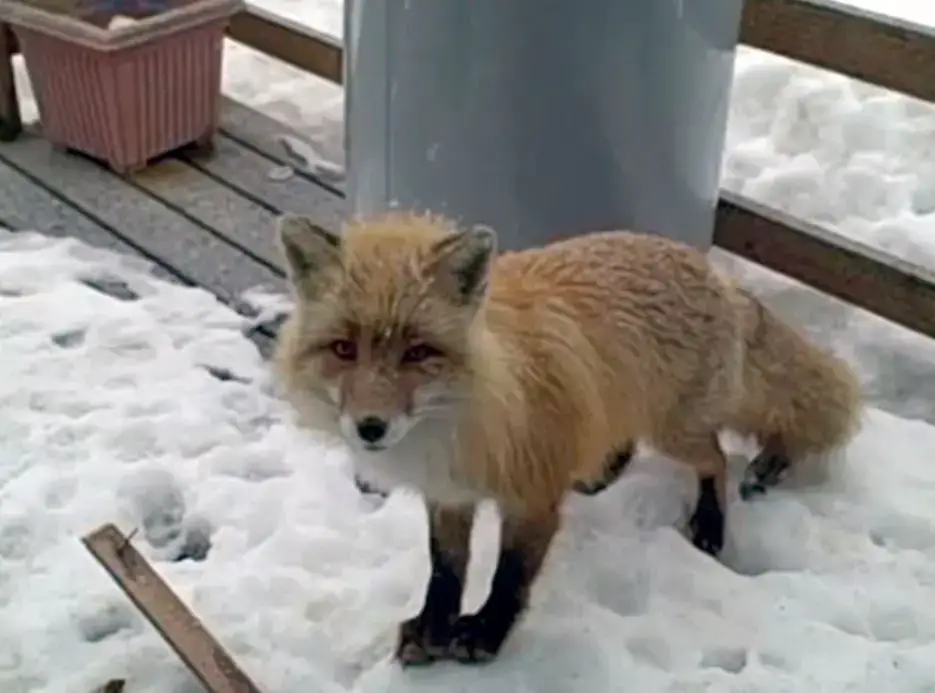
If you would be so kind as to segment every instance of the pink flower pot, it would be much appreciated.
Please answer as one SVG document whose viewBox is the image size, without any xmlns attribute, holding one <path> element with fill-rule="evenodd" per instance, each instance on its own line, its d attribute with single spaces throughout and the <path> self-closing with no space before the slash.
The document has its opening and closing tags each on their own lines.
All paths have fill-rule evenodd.
<svg viewBox="0 0 935 693">
<path fill-rule="evenodd" d="M 244 7 L 242 0 L 164 0 L 158 4 L 129 0 L 0 0 L 0 17 L 10 23 L 19 43 L 36 99 L 44 136 L 56 146 L 76 150 L 106 162 L 121 174 L 142 168 L 153 158 L 193 142 L 208 146 L 219 124 L 224 33 L 230 16 Z M 118 24 L 115 17 L 125 18 Z"/>
</svg>

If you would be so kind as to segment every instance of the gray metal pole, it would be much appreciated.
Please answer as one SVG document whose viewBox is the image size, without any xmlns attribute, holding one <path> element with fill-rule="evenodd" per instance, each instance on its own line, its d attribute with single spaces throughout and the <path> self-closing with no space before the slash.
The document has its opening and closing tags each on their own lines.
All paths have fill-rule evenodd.
<svg viewBox="0 0 935 693">
<path fill-rule="evenodd" d="M 580 231 L 607 228 L 630 228 L 661 233 L 707 249 L 711 243 L 732 72 L 743 0 L 345 0 L 347 166 L 350 213 L 357 215 L 393 208 L 426 209 L 497 228 L 504 248 L 517 249 Z"/>
</svg>

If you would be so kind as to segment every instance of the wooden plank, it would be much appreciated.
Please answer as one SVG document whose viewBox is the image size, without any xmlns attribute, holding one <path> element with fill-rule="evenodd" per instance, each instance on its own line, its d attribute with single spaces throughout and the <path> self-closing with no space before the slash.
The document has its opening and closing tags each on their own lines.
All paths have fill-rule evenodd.
<svg viewBox="0 0 935 693">
<path fill-rule="evenodd" d="M 22 124 L 16 89 L 13 69 L 12 58 L 17 49 L 12 32 L 7 24 L 0 23 L 0 141 L 9 141 L 18 136 L 22 128 Z"/>
<path fill-rule="evenodd" d="M 131 177 L 132 182 L 160 200 L 168 207 L 212 229 L 231 244 L 271 270 L 279 277 L 285 277 L 281 267 L 281 253 L 275 241 L 275 216 L 271 211 L 255 203 L 201 171 L 178 159 L 168 159 Z M 207 158 L 223 160 L 230 154 L 225 147 L 220 150 L 215 149 L 215 155 Z M 285 284 L 281 283 L 277 288 L 285 289 Z"/>
<path fill-rule="evenodd" d="M 793 278 L 920 333 L 935 337 L 935 275 L 926 269 L 838 234 L 800 220 L 740 196 L 723 192 L 718 207 L 714 241 L 717 246 Z"/>
<path fill-rule="evenodd" d="M 206 172 L 242 195 L 247 196 L 276 216 L 285 211 L 310 215 L 327 228 L 338 229 L 343 215 L 344 204 L 342 199 L 303 176 L 296 174 L 285 180 L 273 180 L 267 175 L 270 169 L 276 167 L 278 163 L 223 136 L 216 137 L 217 157 L 193 159 L 192 165 Z M 273 227 L 271 222 L 264 229 L 272 243 Z M 276 250 L 276 262 L 281 263 L 281 255 Z"/>
<path fill-rule="evenodd" d="M 227 33 L 233 39 L 312 74 L 317 75 L 338 84 L 343 83 L 343 52 L 340 42 L 322 33 L 249 4 L 247 9 L 232 17 Z"/>
<path fill-rule="evenodd" d="M 746 0 L 740 37 L 743 43 L 837 72 L 931 102 L 935 102 L 935 32 L 930 28 L 857 8 L 831 0 L 819 2 L 804 0 Z"/>
<path fill-rule="evenodd" d="M 154 570 L 146 560 L 114 524 L 107 524 L 82 538 L 82 543 L 105 569 L 120 588 L 149 621 L 210 693 L 260 693 L 260 689 L 236 663 L 230 655 Z"/>
<path fill-rule="evenodd" d="M 251 313 L 241 297 L 244 292 L 257 286 L 274 287 L 282 284 L 280 276 L 197 223 L 168 207 L 159 200 L 111 172 L 76 155 L 58 152 L 28 128 L 22 138 L 0 147 L 0 159 L 43 184 L 53 194 L 65 199 L 74 207 L 101 225 L 120 230 L 125 237 L 151 256 L 172 267 L 188 282 L 204 287 L 232 307 L 245 314 Z"/>
<path fill-rule="evenodd" d="M 179 277 L 172 272 L 171 268 L 158 264 L 158 259 L 147 256 L 131 244 L 126 242 L 113 230 L 99 224 L 56 197 L 37 183 L 24 176 L 0 161 L 0 216 L 5 224 L 14 230 L 35 231 L 57 238 L 74 237 L 92 246 L 109 250 L 125 255 L 146 260 L 155 276 L 172 281 L 179 281 Z"/>
<path fill-rule="evenodd" d="M 92 219 L 40 184 L 12 168 L 0 158 L 0 226 L 5 225 L 13 230 L 36 231 L 54 237 L 74 237 L 92 246 L 103 248 L 137 259 L 146 261 L 145 268 L 155 276 L 167 281 L 196 286 L 196 279 L 180 273 L 166 259 L 139 246 L 121 230 L 112 228 L 98 219 Z M 245 334 L 255 344 L 262 355 L 268 356 L 271 352 L 275 330 L 271 324 L 262 324 Z M 245 305 L 241 312 L 250 313 Z M 6 148 L 0 147 L 0 156 Z"/>
<path fill-rule="evenodd" d="M 277 139 L 283 135 L 301 137 L 298 133 L 285 124 L 261 113 L 230 98 L 224 97 L 220 123 L 221 129 L 224 134 L 282 164 L 290 164 L 287 153 Z"/>
<path fill-rule="evenodd" d="M 262 154 L 274 162 L 294 168 L 297 174 L 319 187 L 331 192 L 343 195 L 344 185 L 343 170 L 340 177 L 329 176 L 325 177 L 321 172 L 311 171 L 303 167 L 302 162 L 291 156 L 279 139 L 284 136 L 301 141 L 308 141 L 305 137 L 283 123 L 225 97 L 222 110 L 221 127 L 223 133 L 240 144 Z"/>
</svg>

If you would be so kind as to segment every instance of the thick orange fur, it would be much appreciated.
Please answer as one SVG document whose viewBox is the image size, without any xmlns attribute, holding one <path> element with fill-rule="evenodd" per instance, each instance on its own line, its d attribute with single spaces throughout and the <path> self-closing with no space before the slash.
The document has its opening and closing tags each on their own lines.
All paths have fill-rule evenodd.
<svg viewBox="0 0 935 693">
<path fill-rule="evenodd" d="M 794 465 L 808 462 L 819 463 L 825 461 L 827 454 L 839 448 L 852 438 L 859 426 L 861 391 L 858 379 L 846 362 L 827 353 L 812 343 L 800 332 L 783 321 L 751 294 L 737 288 L 743 317 L 745 348 L 744 371 L 744 395 L 726 425 L 733 430 L 757 437 L 763 445 L 780 444 Z"/>
<path fill-rule="evenodd" d="M 692 447 L 706 448 L 708 434 L 725 426 L 766 440 L 779 435 L 792 458 L 825 452 L 846 442 L 854 432 L 860 400 L 858 382 L 846 364 L 819 350 L 748 294 L 717 275 L 700 252 L 661 237 L 621 232 L 592 233 L 524 252 L 500 255 L 493 268 L 484 305 L 476 312 L 453 305 L 428 268 L 434 244 L 455 228 L 445 219 L 396 213 L 348 226 L 344 238 L 345 279 L 333 277 L 342 287 L 344 302 L 333 295 L 318 304 L 302 304 L 283 329 L 276 361 L 281 378 L 300 406 L 308 407 L 307 391 L 320 385 L 320 373 L 307 370 L 309 323 L 354 315 L 385 329 L 406 320 L 418 320 L 448 345 L 450 378 L 470 387 L 470 400 L 457 425 L 458 450 L 451 462 L 454 479 L 479 494 L 512 504 L 549 506 L 562 497 L 574 480 L 599 477 L 609 449 L 640 438 L 692 465 Z M 711 465 L 707 452 L 702 452 L 696 465 Z M 314 423 L 327 428 L 328 417 L 313 417 Z"/>
<path fill-rule="evenodd" d="M 464 660 L 495 654 L 514 620 L 494 634 L 476 632 L 506 610 L 520 612 L 558 524 L 559 503 L 574 485 L 604 476 L 609 453 L 640 440 L 696 469 L 701 487 L 692 527 L 696 545 L 716 555 L 723 543 L 726 464 L 716 436 L 725 427 L 757 436 L 764 446 L 762 466 L 766 478 L 776 470 L 775 458 L 797 462 L 843 445 L 856 431 L 860 401 L 858 381 L 845 363 L 819 350 L 750 295 L 715 272 L 702 252 L 659 236 L 615 231 L 586 234 L 536 249 L 494 257 L 493 234 L 459 229 L 445 218 L 392 213 L 349 224 L 340 238 L 294 216 L 283 220 L 280 230 L 298 305 L 281 332 L 275 362 L 279 378 L 306 426 L 341 436 L 350 443 L 359 469 L 381 486 L 414 486 L 431 506 L 433 565 L 445 567 L 454 583 L 463 580 L 472 505 L 482 498 L 496 499 L 505 518 L 500 562 L 485 617 L 462 626 L 474 639 L 438 634 L 437 604 L 401 628 L 400 657 L 415 661 L 447 647 Z M 402 422 L 391 447 L 366 452 L 355 438 L 353 422 L 372 414 Z M 435 346 L 433 357 L 414 365 L 400 359 L 413 344 Z M 337 359 L 329 349 L 336 339 L 353 341 L 360 348 L 352 361 Z M 445 507 L 459 531 L 445 531 Z M 526 567 L 505 578 L 516 560 Z"/>
</svg>

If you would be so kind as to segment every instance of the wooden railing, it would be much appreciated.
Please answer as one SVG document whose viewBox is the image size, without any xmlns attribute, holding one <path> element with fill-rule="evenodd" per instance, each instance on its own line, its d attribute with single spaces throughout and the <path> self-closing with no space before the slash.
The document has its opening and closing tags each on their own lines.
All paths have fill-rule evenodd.
<svg viewBox="0 0 935 693">
<path fill-rule="evenodd" d="M 716 245 L 916 331 L 935 337 L 935 273 L 832 231 L 770 209 L 745 197 L 723 192 L 719 203 L 714 238 Z M 740 42 L 935 103 L 935 30 L 825 0 L 746 0 Z M 228 33 L 233 39 L 308 72 L 339 84 L 343 81 L 343 52 L 339 41 L 252 6 L 232 20 Z M 11 104 L 12 79 L 7 60 L 0 60 L 0 119 L 17 124 L 15 104 Z M 0 56 L 16 49 L 0 26 Z"/>
</svg>

